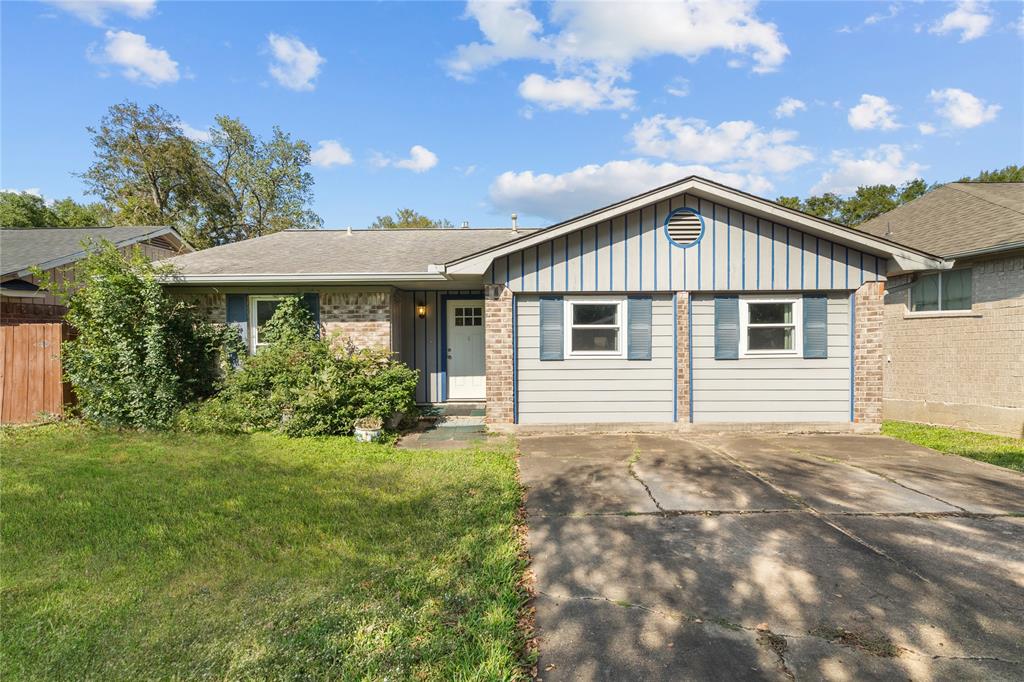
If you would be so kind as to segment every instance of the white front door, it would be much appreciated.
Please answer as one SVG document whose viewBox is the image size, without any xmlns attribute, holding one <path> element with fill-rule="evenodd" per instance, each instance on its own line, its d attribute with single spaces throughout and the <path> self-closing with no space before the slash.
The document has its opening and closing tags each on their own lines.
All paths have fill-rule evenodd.
<svg viewBox="0 0 1024 682">
<path fill-rule="evenodd" d="M 485 395 L 484 336 L 483 302 L 476 300 L 449 300 L 447 304 L 447 399 L 455 401 L 470 400 L 483 400 Z"/>
</svg>

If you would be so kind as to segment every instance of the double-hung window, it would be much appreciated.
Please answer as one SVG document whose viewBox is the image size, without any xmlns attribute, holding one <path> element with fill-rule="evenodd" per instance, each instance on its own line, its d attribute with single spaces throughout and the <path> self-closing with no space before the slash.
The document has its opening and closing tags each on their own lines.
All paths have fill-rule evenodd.
<svg viewBox="0 0 1024 682">
<path fill-rule="evenodd" d="M 741 349 L 743 355 L 754 356 L 799 355 L 801 352 L 801 307 L 797 298 L 773 299 L 750 299 L 740 299 L 740 311 Z"/>
<path fill-rule="evenodd" d="M 928 312 L 962 310 L 970 310 L 972 306 L 972 291 L 971 270 L 966 268 L 919 276 L 913 283 L 910 290 L 910 311 L 915 312 Z"/>
<path fill-rule="evenodd" d="M 249 315 L 251 352 L 255 353 L 259 348 L 267 346 L 266 342 L 261 340 L 261 334 L 266 324 L 273 316 L 283 298 L 282 296 L 259 296 L 255 295 L 249 297 L 250 310 Z"/>
<path fill-rule="evenodd" d="M 566 345 L 571 356 L 623 356 L 625 349 L 623 334 L 623 322 L 625 311 L 625 300 L 584 300 L 568 300 L 566 307 Z"/>
</svg>

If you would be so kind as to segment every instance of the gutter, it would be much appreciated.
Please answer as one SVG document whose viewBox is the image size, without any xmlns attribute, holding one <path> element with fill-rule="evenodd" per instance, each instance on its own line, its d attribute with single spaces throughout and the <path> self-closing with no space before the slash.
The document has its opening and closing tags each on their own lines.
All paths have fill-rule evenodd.
<svg viewBox="0 0 1024 682">
<path fill-rule="evenodd" d="M 1005 251 L 1010 251 L 1018 249 L 1024 249 L 1024 242 L 1015 242 L 1013 243 L 1005 244 L 948 255 L 944 258 L 949 259 L 968 258 L 977 256 L 988 255 Z"/>
<path fill-rule="evenodd" d="M 447 281 L 445 274 L 433 272 L 413 273 L 264 273 L 242 274 L 201 274 L 193 275 L 176 273 L 160 277 L 159 281 L 163 284 L 189 285 L 194 284 L 240 284 L 265 283 L 278 284 L 301 283 L 363 283 L 367 282 L 378 283 L 427 281 Z"/>
</svg>

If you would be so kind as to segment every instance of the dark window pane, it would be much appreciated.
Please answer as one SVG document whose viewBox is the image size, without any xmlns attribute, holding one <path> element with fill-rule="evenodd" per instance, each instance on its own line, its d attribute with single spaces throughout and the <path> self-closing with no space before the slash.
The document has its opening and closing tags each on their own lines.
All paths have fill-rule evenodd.
<svg viewBox="0 0 1024 682">
<path fill-rule="evenodd" d="M 972 290 L 971 269 L 962 269 L 943 273 L 942 292 L 942 310 L 967 310 L 971 309 Z"/>
<path fill-rule="evenodd" d="M 618 351 L 618 329 L 598 329 L 574 328 L 572 332 L 572 351 Z"/>
<path fill-rule="evenodd" d="M 257 300 L 256 305 L 256 323 L 258 327 L 262 327 L 265 323 L 271 319 L 280 302 L 279 300 Z"/>
<path fill-rule="evenodd" d="M 793 350 L 794 331 L 792 327 L 765 327 L 763 328 L 748 328 L 748 350 Z"/>
<path fill-rule="evenodd" d="M 575 304 L 573 307 L 573 324 L 589 325 L 608 324 L 616 324 L 616 320 L 618 307 L 616 304 Z"/>
<path fill-rule="evenodd" d="M 749 308 L 750 324 L 781 324 L 792 323 L 792 303 L 750 303 Z"/>
<path fill-rule="evenodd" d="M 919 278 L 912 284 L 910 294 L 912 311 L 933 311 L 938 310 L 938 275 L 928 275 Z"/>
</svg>

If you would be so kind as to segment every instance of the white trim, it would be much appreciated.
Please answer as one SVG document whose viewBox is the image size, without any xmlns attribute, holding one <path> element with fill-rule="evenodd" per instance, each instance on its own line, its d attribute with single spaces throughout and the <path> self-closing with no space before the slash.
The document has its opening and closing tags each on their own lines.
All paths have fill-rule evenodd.
<svg viewBox="0 0 1024 682">
<path fill-rule="evenodd" d="M 261 295 L 248 295 L 249 313 L 249 353 L 254 354 L 259 346 L 258 337 L 257 301 L 281 301 L 289 296 L 286 294 L 263 294 Z"/>
<path fill-rule="evenodd" d="M 627 340 L 625 332 L 628 310 L 628 299 L 624 297 L 599 297 L 576 296 L 565 298 L 563 330 L 567 358 L 625 358 L 627 353 Z M 617 323 L 613 325 L 576 325 L 580 328 L 607 329 L 616 329 L 618 333 L 618 349 L 614 351 L 574 351 L 572 345 L 573 317 L 573 307 L 577 304 L 613 305 L 617 306 L 616 317 Z"/>
<path fill-rule="evenodd" d="M 918 311 L 918 312 L 905 311 L 903 315 L 903 319 L 917 319 L 940 318 L 979 318 L 983 317 L 982 313 L 971 310 L 965 309 L 961 310 Z"/>
<path fill-rule="evenodd" d="M 803 357 L 802 338 L 802 296 L 788 296 L 784 297 L 770 296 L 741 296 L 739 300 L 740 304 L 739 316 L 740 346 L 740 358 Z M 790 350 L 750 350 L 748 330 L 750 326 L 749 317 L 749 307 L 750 303 L 786 303 L 792 305 L 792 322 L 783 324 L 761 325 L 753 325 L 756 327 L 794 327 L 793 342 L 794 348 Z"/>
<path fill-rule="evenodd" d="M 448 279 L 443 274 L 435 273 L 265 273 L 243 274 L 202 274 L 192 275 L 177 273 L 161 277 L 161 282 L 165 284 L 260 284 L 317 283 L 404 282 L 427 281 L 444 281 Z"/>
</svg>

